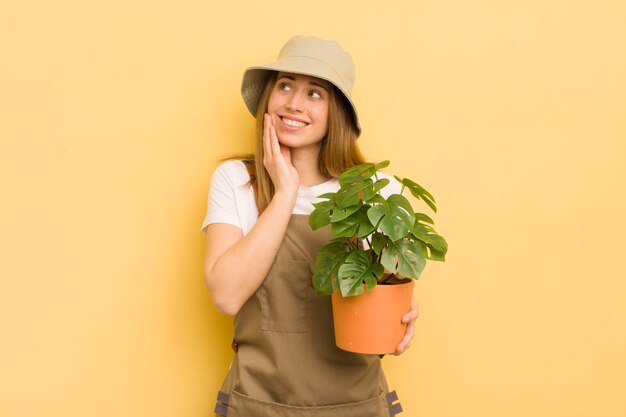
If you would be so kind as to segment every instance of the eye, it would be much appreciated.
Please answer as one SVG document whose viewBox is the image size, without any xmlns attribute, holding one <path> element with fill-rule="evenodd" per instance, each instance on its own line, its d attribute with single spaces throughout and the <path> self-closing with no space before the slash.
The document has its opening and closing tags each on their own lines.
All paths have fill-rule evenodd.
<svg viewBox="0 0 626 417">
<path fill-rule="evenodd" d="M 278 89 L 284 91 L 290 91 L 291 88 L 289 84 L 284 82 L 279 82 L 278 85 Z"/>
<path fill-rule="evenodd" d="M 309 96 L 313 98 L 319 99 L 323 97 L 322 96 L 317 90 L 313 90 L 309 91 Z"/>
</svg>

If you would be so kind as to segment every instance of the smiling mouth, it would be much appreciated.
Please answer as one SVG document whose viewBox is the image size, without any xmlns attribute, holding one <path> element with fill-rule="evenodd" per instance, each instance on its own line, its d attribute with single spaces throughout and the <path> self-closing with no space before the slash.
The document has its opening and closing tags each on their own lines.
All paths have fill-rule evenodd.
<svg viewBox="0 0 626 417">
<path fill-rule="evenodd" d="M 289 119 L 285 117 L 281 117 L 281 119 L 287 126 L 294 127 L 303 127 L 308 125 L 308 123 L 303 122 L 290 119 Z"/>
</svg>

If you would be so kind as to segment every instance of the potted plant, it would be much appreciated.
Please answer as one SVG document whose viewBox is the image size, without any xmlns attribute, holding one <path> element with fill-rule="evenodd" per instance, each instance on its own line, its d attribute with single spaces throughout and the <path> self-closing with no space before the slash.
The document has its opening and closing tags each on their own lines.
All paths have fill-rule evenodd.
<svg viewBox="0 0 626 417">
<path fill-rule="evenodd" d="M 378 163 L 366 163 L 349 168 L 339 178 L 340 189 L 336 192 L 319 196 L 323 201 L 314 204 L 314 209 L 309 218 L 309 224 L 313 230 L 329 225 L 333 239 L 319 251 L 316 261 L 316 270 L 312 278 L 314 287 L 320 295 L 332 295 L 333 311 L 337 346 L 346 350 L 362 353 L 389 353 L 394 351 L 404 334 L 405 326 L 401 322 L 401 317 L 409 310 L 414 282 L 421 274 L 428 260 L 444 261 L 448 243 L 433 228 L 434 222 L 428 215 L 414 211 L 409 201 L 403 194 L 405 189 L 436 212 L 435 200 L 429 192 L 412 180 L 395 177 L 402 186 L 401 192 L 384 198 L 380 191 L 391 181 L 387 178 L 379 178 L 379 170 L 388 166 L 389 160 Z M 390 295 L 392 299 L 389 304 L 375 305 Z M 342 323 L 345 315 L 351 321 L 346 324 Z M 390 340 L 384 340 L 384 333 L 389 333 Z M 370 346 L 360 346 L 370 341 L 375 343 Z"/>
</svg>

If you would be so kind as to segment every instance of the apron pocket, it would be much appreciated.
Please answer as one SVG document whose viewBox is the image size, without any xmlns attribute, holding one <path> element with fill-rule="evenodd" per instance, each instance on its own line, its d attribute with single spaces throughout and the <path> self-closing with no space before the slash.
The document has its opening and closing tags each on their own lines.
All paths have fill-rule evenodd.
<svg viewBox="0 0 626 417">
<path fill-rule="evenodd" d="M 308 261 L 286 261 L 284 262 L 275 262 L 259 290 L 259 294 L 261 310 L 261 330 L 292 333 L 305 333 L 309 330 L 306 322 L 308 314 L 308 308 L 309 298 L 315 295 L 315 290 L 311 287 L 310 282 L 312 275 Z"/>
<path fill-rule="evenodd" d="M 232 391 L 230 396 L 227 417 L 389 417 L 389 410 L 385 398 L 385 393 L 381 394 L 377 397 L 363 401 L 352 403 L 327 406 L 312 406 L 308 407 L 292 406 L 271 402 L 254 399 L 236 391 Z"/>
</svg>

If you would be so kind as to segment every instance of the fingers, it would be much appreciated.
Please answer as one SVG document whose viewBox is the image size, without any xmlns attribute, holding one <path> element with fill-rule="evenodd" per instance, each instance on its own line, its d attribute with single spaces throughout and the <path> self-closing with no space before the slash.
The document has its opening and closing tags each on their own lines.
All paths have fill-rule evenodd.
<svg viewBox="0 0 626 417">
<path fill-rule="evenodd" d="M 275 162 L 277 157 L 282 154 L 281 150 L 283 147 L 279 142 L 277 135 L 276 128 L 273 118 L 267 113 L 264 116 L 264 123 L 263 146 L 265 155 L 268 157 L 268 162 L 272 161 Z"/>
<path fill-rule="evenodd" d="M 401 342 L 397 346 L 395 354 L 398 355 L 402 353 L 407 350 L 410 346 L 410 343 L 413 338 L 414 334 L 414 320 L 407 325 L 407 326 L 404 337 Z"/>
<path fill-rule="evenodd" d="M 281 154 L 281 146 L 278 140 L 276 129 L 275 121 L 271 117 L 270 119 L 270 141 L 272 148 L 273 155 L 277 156 L 277 155 Z"/>
<path fill-rule="evenodd" d="M 268 160 L 272 160 L 272 151 L 271 136 L 272 120 L 267 112 L 264 116 L 263 142 L 264 155 Z"/>
<path fill-rule="evenodd" d="M 276 126 L 274 118 L 267 113 L 264 115 L 263 138 L 263 153 L 264 151 L 263 163 L 274 185 L 275 193 L 287 190 L 289 196 L 292 197 L 297 193 L 299 182 L 298 174 L 291 161 L 291 149 L 281 144 L 278 139 Z"/>
<path fill-rule="evenodd" d="M 279 144 L 279 151 L 283 157 L 284 159 L 288 164 L 288 165 L 292 166 L 291 161 L 291 149 L 288 147 L 281 144 Z"/>
<path fill-rule="evenodd" d="M 402 322 L 406 324 L 416 320 L 419 316 L 419 307 L 414 299 L 412 299 L 410 305 L 410 311 L 406 314 L 403 317 Z"/>
<path fill-rule="evenodd" d="M 394 354 L 398 355 L 402 353 L 408 349 L 412 340 L 414 336 L 414 328 L 415 322 L 419 315 L 419 308 L 417 304 L 413 298 L 410 305 L 410 311 L 402 317 L 402 323 L 407 325 L 404 336 L 402 340 L 398 345 Z"/>
</svg>

